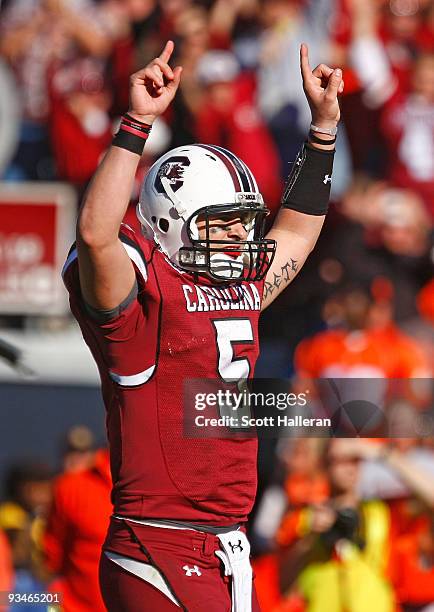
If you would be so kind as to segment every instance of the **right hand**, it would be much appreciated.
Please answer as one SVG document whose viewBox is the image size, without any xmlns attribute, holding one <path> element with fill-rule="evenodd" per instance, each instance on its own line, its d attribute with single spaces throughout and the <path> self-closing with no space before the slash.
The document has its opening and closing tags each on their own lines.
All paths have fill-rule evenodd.
<svg viewBox="0 0 434 612">
<path fill-rule="evenodd" d="M 156 117 L 162 114 L 167 108 L 173 99 L 179 86 L 182 68 L 178 66 L 173 71 L 168 64 L 170 58 L 174 49 L 174 42 L 169 40 L 159 57 L 154 59 L 144 68 L 133 74 L 130 78 L 130 103 L 129 114 L 140 121 L 150 124 L 152 124 Z"/>
<path fill-rule="evenodd" d="M 308 48 L 306 44 L 301 44 L 300 49 L 300 66 L 303 84 L 303 88 L 312 114 L 312 123 L 318 127 L 331 128 L 336 127 L 340 119 L 340 109 L 338 99 L 338 95 L 343 92 L 344 86 L 341 69 L 334 69 L 324 64 L 320 64 L 312 71 L 309 61 Z"/>
</svg>

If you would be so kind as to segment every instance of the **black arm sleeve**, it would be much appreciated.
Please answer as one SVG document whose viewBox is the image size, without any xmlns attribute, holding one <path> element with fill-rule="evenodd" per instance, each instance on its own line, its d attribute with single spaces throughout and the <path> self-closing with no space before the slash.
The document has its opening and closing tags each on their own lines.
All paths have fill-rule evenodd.
<svg viewBox="0 0 434 612">
<path fill-rule="evenodd" d="M 282 207 L 295 210 L 307 214 L 319 216 L 327 214 L 331 186 L 334 156 L 335 150 L 321 150 L 312 146 L 308 143 L 304 143 L 297 156 L 287 180 L 281 202 Z"/>
</svg>

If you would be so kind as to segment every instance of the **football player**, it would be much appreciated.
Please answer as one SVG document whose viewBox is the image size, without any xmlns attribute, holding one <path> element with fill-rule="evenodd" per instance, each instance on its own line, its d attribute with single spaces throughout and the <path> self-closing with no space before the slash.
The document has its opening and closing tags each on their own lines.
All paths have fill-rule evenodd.
<svg viewBox="0 0 434 612">
<path fill-rule="evenodd" d="M 70 295 L 70 305 L 99 369 L 107 415 L 107 431 L 110 445 L 114 512 L 101 556 L 100 581 L 104 602 L 110 612 L 187 610 L 191 612 L 249 611 L 259 609 L 252 583 L 248 542 L 243 529 L 254 501 L 256 486 L 256 439 L 243 437 L 187 438 L 183 436 L 183 383 L 190 378 L 240 382 L 252 376 L 258 352 L 258 321 L 260 314 L 295 277 L 315 244 L 327 211 L 339 109 L 337 97 L 343 89 L 342 72 L 324 65 L 310 70 L 307 46 L 301 45 L 301 69 L 306 97 L 313 113 L 309 136 L 293 166 L 282 199 L 282 207 L 270 232 L 264 238 L 264 221 L 268 211 L 249 167 L 229 151 L 212 145 L 189 145 L 172 150 L 157 160 L 145 177 L 137 210 L 142 229 L 141 234 L 122 224 L 139 160 L 153 121 L 167 109 L 179 86 L 182 69 L 168 66 L 175 45 L 169 40 L 160 56 L 130 78 L 130 107 L 85 196 L 77 225 L 77 239 L 64 266 L 64 279 Z"/>
</svg>

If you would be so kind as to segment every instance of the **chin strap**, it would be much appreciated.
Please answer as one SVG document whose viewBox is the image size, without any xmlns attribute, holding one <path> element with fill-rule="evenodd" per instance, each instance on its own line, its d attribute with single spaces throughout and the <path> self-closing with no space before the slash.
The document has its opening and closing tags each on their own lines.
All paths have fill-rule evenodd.
<svg viewBox="0 0 434 612">
<path fill-rule="evenodd" d="M 169 197 L 172 202 L 175 209 L 179 216 L 185 221 L 183 217 L 187 210 L 181 200 L 177 196 L 173 190 L 170 183 L 169 179 L 163 176 L 161 179 L 161 183 L 165 191 L 167 196 Z"/>
<path fill-rule="evenodd" d="M 244 266 L 243 263 L 243 258 L 239 256 L 235 258 L 225 253 L 213 253 L 209 259 L 209 268 L 215 273 L 221 274 L 222 279 L 232 279 L 236 280 L 242 276 Z"/>
</svg>

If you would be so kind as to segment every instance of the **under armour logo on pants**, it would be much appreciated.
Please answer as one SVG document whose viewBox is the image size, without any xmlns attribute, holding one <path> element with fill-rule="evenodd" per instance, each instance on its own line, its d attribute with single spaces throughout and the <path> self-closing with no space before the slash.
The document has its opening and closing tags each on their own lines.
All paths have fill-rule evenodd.
<svg viewBox="0 0 434 612">
<path fill-rule="evenodd" d="M 182 569 L 185 570 L 186 574 L 186 576 L 193 576 L 191 575 L 195 573 L 196 574 L 199 576 L 203 575 L 202 574 L 198 566 L 196 565 L 194 565 L 191 569 L 188 565 L 184 565 Z"/>
<path fill-rule="evenodd" d="M 233 554 L 236 551 L 234 550 L 239 550 L 239 552 L 241 552 L 243 551 L 243 547 L 241 545 L 241 540 L 238 540 L 238 543 L 233 544 L 230 542 L 229 541 L 229 545 L 231 548 Z"/>
</svg>

